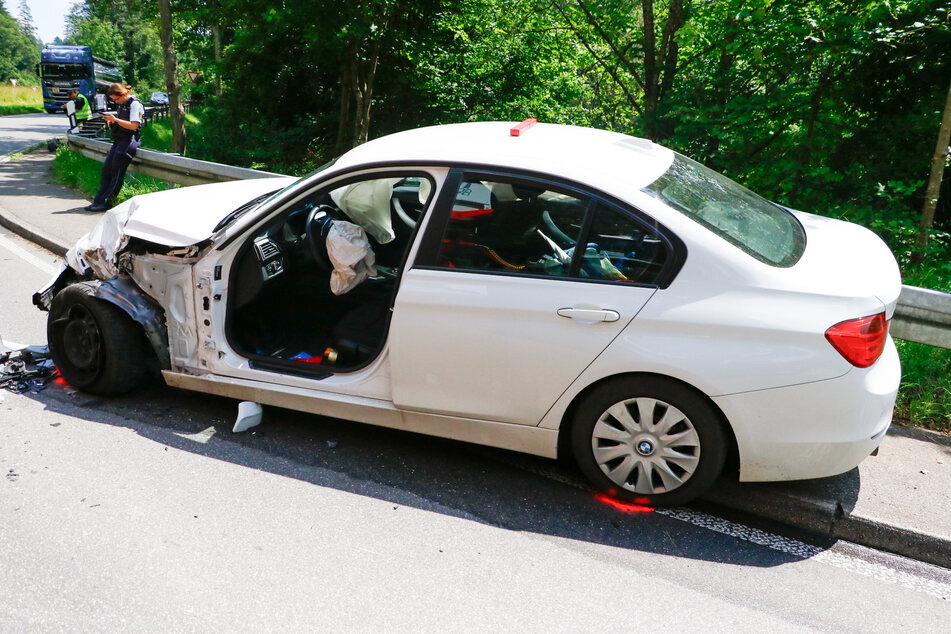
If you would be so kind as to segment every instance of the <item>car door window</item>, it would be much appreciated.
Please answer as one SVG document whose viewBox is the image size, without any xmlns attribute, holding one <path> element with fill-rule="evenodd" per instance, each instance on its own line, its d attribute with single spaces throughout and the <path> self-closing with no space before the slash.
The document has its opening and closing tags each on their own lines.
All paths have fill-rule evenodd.
<svg viewBox="0 0 951 634">
<path fill-rule="evenodd" d="M 670 254 L 665 242 L 656 232 L 626 214 L 600 203 L 594 210 L 594 216 L 587 236 L 584 254 L 580 261 L 579 276 L 599 279 L 642 284 L 655 284 Z"/>
<path fill-rule="evenodd" d="M 600 202 L 592 204 L 590 198 L 558 191 L 550 186 L 517 180 L 464 178 L 459 185 L 438 250 L 436 265 L 440 268 L 479 272 L 576 278 L 639 284 L 656 284 L 670 255 L 668 243 L 647 224 L 620 210 Z"/>
<path fill-rule="evenodd" d="M 465 179 L 460 183 L 438 253 L 437 262 L 440 267 L 478 271 L 520 273 L 554 276 L 567 276 L 571 270 L 572 254 L 580 234 L 587 207 L 587 201 L 537 185 L 497 180 Z"/>
</svg>

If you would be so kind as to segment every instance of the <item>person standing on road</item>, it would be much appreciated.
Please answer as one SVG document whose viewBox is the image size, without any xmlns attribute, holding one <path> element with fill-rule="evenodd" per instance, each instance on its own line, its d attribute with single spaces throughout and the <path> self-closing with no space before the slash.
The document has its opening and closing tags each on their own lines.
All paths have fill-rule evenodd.
<svg viewBox="0 0 951 634">
<path fill-rule="evenodd" d="M 110 87 L 106 95 L 118 105 L 116 113 L 104 113 L 103 118 L 110 126 L 113 142 L 103 164 L 99 189 L 92 204 L 84 208 L 89 211 L 107 211 L 109 204 L 121 190 L 126 170 L 134 157 L 140 144 L 141 126 L 144 120 L 144 105 L 129 91 L 129 87 L 119 83 L 114 83 Z"/>
<path fill-rule="evenodd" d="M 71 89 L 68 94 L 68 98 L 74 102 L 75 106 L 75 116 L 78 125 L 82 125 L 84 121 L 88 120 L 92 113 L 92 110 L 89 102 L 87 98 L 84 94 L 80 93 L 75 89 Z"/>
</svg>

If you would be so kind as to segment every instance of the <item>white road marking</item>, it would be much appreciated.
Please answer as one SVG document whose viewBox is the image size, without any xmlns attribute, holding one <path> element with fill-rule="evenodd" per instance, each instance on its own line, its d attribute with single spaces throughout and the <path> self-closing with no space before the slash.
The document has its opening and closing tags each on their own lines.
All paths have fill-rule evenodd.
<svg viewBox="0 0 951 634">
<path fill-rule="evenodd" d="M 881 581 L 896 584 L 910 590 L 929 595 L 944 600 L 951 600 L 951 583 L 938 581 L 869 561 L 774 534 L 687 508 L 657 508 L 654 512 L 692 525 L 794 556 L 804 560 L 816 561 Z M 525 465 L 512 459 L 499 461 L 522 470 L 587 491 L 593 490 L 585 484 L 564 476 L 555 469 L 537 468 Z"/>
<path fill-rule="evenodd" d="M 951 584 L 933 580 L 847 555 L 807 544 L 791 538 L 787 538 L 686 508 L 658 508 L 656 513 L 700 527 L 801 558 L 805 560 L 817 561 L 882 581 L 893 583 L 914 591 L 930 595 L 943 600 L 951 600 Z"/>
<path fill-rule="evenodd" d="M 51 277 L 58 272 L 58 267 L 43 260 L 22 248 L 4 235 L 0 235 L 0 246 L 6 249 L 23 260 L 39 269 Z"/>
</svg>

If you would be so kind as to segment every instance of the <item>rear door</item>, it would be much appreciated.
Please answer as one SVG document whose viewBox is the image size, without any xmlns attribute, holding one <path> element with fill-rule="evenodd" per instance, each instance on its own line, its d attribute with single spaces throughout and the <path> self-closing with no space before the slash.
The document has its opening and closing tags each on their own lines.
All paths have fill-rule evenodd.
<svg viewBox="0 0 951 634">
<path fill-rule="evenodd" d="M 402 275 L 389 336 L 394 404 L 405 409 L 535 426 L 567 386 L 608 346 L 653 295 L 659 282 L 672 274 L 673 245 L 642 219 L 575 188 L 507 174 L 456 172 L 447 184 L 412 267 Z"/>
</svg>

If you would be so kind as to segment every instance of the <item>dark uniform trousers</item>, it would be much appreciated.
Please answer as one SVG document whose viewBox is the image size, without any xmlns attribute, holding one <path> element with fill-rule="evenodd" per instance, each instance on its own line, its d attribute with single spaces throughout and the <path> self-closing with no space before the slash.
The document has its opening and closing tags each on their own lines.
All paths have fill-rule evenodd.
<svg viewBox="0 0 951 634">
<path fill-rule="evenodd" d="M 128 136 L 114 141 L 104 161 L 101 174 L 100 187 L 92 204 L 105 205 L 110 200 L 116 197 L 122 188 L 125 174 L 129 165 L 136 154 L 140 141 L 133 136 Z"/>
<path fill-rule="evenodd" d="M 100 187 L 94 200 L 94 205 L 104 205 L 119 194 L 122 187 L 125 174 L 130 163 L 135 156 L 140 143 L 139 132 L 126 129 L 114 123 L 111 128 L 112 132 L 113 142 L 104 162 L 101 174 Z M 116 118 L 127 121 L 131 119 L 131 105 L 139 101 L 132 95 L 127 101 L 117 107 Z"/>
</svg>

